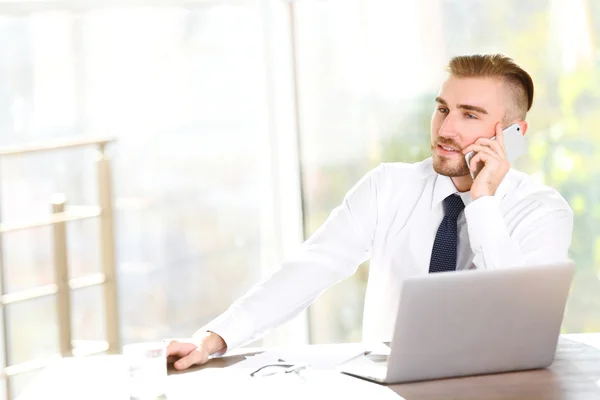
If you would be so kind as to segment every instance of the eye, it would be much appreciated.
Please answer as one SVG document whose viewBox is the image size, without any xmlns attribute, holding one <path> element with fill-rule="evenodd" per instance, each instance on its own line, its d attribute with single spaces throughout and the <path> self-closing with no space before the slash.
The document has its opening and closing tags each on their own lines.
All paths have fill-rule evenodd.
<svg viewBox="0 0 600 400">
<path fill-rule="evenodd" d="M 446 114 L 448 113 L 448 109 L 444 107 L 438 107 L 438 112 Z"/>
<path fill-rule="evenodd" d="M 475 114 L 469 113 L 465 113 L 465 117 L 468 119 L 477 119 L 477 116 Z"/>
</svg>

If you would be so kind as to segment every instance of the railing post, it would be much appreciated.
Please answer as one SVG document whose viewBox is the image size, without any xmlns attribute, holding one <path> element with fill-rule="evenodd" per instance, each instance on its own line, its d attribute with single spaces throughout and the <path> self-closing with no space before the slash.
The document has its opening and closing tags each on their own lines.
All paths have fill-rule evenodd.
<svg viewBox="0 0 600 400">
<path fill-rule="evenodd" d="M 109 347 L 108 353 L 112 354 L 116 354 L 120 352 L 119 316 L 117 298 L 116 274 L 114 248 L 113 225 L 113 215 L 111 183 L 110 166 L 110 159 L 105 153 L 105 146 L 100 144 L 97 162 L 98 176 L 98 186 L 99 204 L 101 209 L 100 222 L 100 240 L 102 269 L 106 279 L 104 287 L 105 291 L 105 308 L 107 339 Z"/>
<path fill-rule="evenodd" d="M 72 356 L 71 310 L 69 279 L 67 249 L 66 224 L 63 222 L 53 224 L 53 242 L 54 254 L 55 282 L 57 286 L 57 307 L 59 323 L 59 330 L 60 352 L 63 357 L 67 357 Z M 63 213 L 65 210 L 65 196 L 61 194 L 53 195 L 52 202 L 52 213 Z"/>
<path fill-rule="evenodd" d="M 6 309 L 7 305 L 42 297 L 56 295 L 60 338 L 60 352 L 62 356 L 73 356 L 70 294 L 71 290 L 105 283 L 105 309 L 107 345 L 99 351 L 94 350 L 88 354 L 103 352 L 117 353 L 120 349 L 120 341 L 115 272 L 113 220 L 110 179 L 110 163 L 104 152 L 105 146 L 115 141 L 115 138 L 78 138 L 42 143 L 0 147 L 0 160 L 10 157 L 61 150 L 95 146 L 100 148 L 100 156 L 97 161 L 98 173 L 98 191 L 101 205 L 84 210 L 71 208 L 65 213 L 65 196 L 52 198 L 52 217 L 25 223 L 4 223 L 0 214 L 0 398 L 12 399 L 14 393 L 11 377 L 44 367 L 50 360 L 34 360 L 13 365 L 9 363 L 9 342 Z M 55 278 L 56 284 L 31 289 L 15 293 L 7 293 L 3 276 L 3 251 L 2 241 L 4 233 L 53 225 Z M 96 276 L 89 276 L 83 281 L 69 281 L 67 246 L 66 222 L 100 217 L 100 238 L 101 262 L 103 273 Z M 5 393 L 1 390 L 4 385 Z"/>
</svg>

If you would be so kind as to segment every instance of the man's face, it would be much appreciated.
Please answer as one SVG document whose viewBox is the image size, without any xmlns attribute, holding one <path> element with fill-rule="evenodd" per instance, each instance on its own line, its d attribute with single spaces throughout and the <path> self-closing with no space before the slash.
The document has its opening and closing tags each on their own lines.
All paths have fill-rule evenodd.
<svg viewBox="0 0 600 400">
<path fill-rule="evenodd" d="M 452 177 L 464 176 L 469 174 L 469 169 L 461 151 L 481 137 L 490 138 L 495 135 L 495 125 L 503 120 L 507 110 L 508 101 L 512 101 L 506 88 L 502 81 L 497 78 L 463 78 L 451 76 L 443 83 L 436 101 L 436 105 L 431 122 L 431 147 L 434 170 L 439 174 Z"/>
</svg>

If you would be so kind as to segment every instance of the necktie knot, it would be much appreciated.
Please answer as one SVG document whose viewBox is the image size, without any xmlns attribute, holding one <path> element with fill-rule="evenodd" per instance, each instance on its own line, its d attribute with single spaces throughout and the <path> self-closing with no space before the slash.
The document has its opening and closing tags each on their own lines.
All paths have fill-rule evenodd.
<svg viewBox="0 0 600 400">
<path fill-rule="evenodd" d="M 460 213 L 464 210 L 465 206 L 460 195 L 452 194 L 444 199 L 444 210 L 445 216 L 454 220 L 458 220 L 457 219 Z"/>
</svg>

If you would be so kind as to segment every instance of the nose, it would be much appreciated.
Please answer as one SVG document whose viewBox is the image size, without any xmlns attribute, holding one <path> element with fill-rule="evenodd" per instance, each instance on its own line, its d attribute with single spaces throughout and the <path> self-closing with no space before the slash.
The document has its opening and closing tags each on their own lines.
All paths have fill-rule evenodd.
<svg viewBox="0 0 600 400">
<path fill-rule="evenodd" d="M 458 134 L 455 127 L 455 118 L 453 114 L 449 113 L 444 119 L 443 123 L 442 124 L 439 129 L 438 133 L 440 137 L 445 137 L 449 138 L 456 137 Z"/>
</svg>

